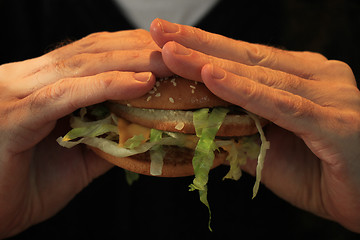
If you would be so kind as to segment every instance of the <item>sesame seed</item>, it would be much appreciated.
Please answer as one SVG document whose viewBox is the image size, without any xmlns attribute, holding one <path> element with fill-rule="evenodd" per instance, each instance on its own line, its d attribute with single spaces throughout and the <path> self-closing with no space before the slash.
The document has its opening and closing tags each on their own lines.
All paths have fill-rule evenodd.
<svg viewBox="0 0 360 240">
<path fill-rule="evenodd" d="M 192 85 L 190 85 L 190 88 L 195 89 L 196 89 L 196 87 Z"/>
<path fill-rule="evenodd" d="M 155 85 L 157 86 L 155 87 L 159 87 L 160 85 L 160 81 L 157 81 Z"/>
<path fill-rule="evenodd" d="M 179 130 L 179 131 L 183 129 L 185 125 L 184 122 L 180 122 L 176 124 L 178 125 L 175 126 L 175 129 Z"/>
<path fill-rule="evenodd" d="M 193 90 L 192 88 L 191 93 L 194 94 L 195 92 L 194 88 Z"/>
<path fill-rule="evenodd" d="M 161 95 L 161 93 L 158 93 L 154 96 L 156 97 L 160 97 Z"/>
<path fill-rule="evenodd" d="M 172 103 L 174 103 L 174 99 L 171 97 L 170 96 L 169 101 Z"/>
<path fill-rule="evenodd" d="M 152 96 L 149 96 L 146 100 L 147 102 L 151 100 Z"/>
</svg>

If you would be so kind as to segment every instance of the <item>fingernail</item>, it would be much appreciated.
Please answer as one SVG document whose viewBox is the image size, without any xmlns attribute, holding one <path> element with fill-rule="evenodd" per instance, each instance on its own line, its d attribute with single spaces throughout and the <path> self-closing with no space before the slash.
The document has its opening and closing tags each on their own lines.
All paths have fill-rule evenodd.
<svg viewBox="0 0 360 240">
<path fill-rule="evenodd" d="M 212 68 L 211 74 L 212 78 L 216 80 L 220 80 L 224 78 L 226 73 L 225 72 L 224 70 L 220 68 L 213 65 Z"/>
<path fill-rule="evenodd" d="M 174 47 L 173 52 L 178 55 L 190 55 L 192 51 L 189 49 L 179 44 L 174 43 Z"/>
<path fill-rule="evenodd" d="M 135 73 L 134 75 L 134 77 L 137 81 L 144 82 L 149 82 L 152 75 L 152 73 L 150 72 L 143 72 L 139 73 Z"/>
<path fill-rule="evenodd" d="M 163 32 L 164 33 L 175 33 L 179 31 L 179 28 L 177 24 L 172 23 L 165 20 L 159 19 L 157 19 L 157 21 Z"/>
</svg>

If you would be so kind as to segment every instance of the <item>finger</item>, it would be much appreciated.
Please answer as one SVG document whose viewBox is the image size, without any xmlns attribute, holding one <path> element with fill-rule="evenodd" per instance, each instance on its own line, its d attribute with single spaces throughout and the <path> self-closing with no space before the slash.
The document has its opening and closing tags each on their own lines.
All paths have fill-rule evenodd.
<svg viewBox="0 0 360 240">
<path fill-rule="evenodd" d="M 159 19 L 155 19 L 152 23 L 150 32 L 155 42 L 161 47 L 167 42 L 172 41 L 176 41 L 184 46 L 207 54 L 252 66 L 257 65 L 267 67 L 272 69 L 279 70 L 300 76 L 306 78 L 310 78 L 317 69 L 319 62 L 327 60 L 323 56 L 320 61 L 319 54 L 314 54 L 313 58 L 309 57 L 309 52 L 306 52 L 306 54 L 282 50 L 276 48 L 258 44 L 254 44 L 228 38 L 220 35 L 207 32 L 200 29 L 189 26 L 171 23 L 167 21 Z M 308 57 L 306 62 L 304 60 L 304 54 Z"/>
<path fill-rule="evenodd" d="M 118 71 L 145 72 L 153 72 L 158 77 L 173 75 L 163 62 L 161 54 L 159 51 L 149 50 L 120 50 L 94 54 L 92 53 L 88 53 L 77 55 L 56 63 L 47 68 L 40 69 L 38 72 L 12 84 L 12 88 L 16 88 L 19 98 L 26 96 L 43 87 L 64 78 L 81 77 L 95 75 L 103 72 Z M 35 77 L 36 81 L 32 81 Z"/>
<path fill-rule="evenodd" d="M 33 93 L 19 102 L 25 110 L 27 116 L 23 124 L 34 129 L 48 122 L 54 121 L 71 113 L 79 108 L 84 107 L 109 100 L 125 100 L 139 97 L 151 90 L 155 81 L 155 76 L 149 72 L 140 73 L 111 71 L 93 76 L 63 79 L 45 87 Z"/>
<path fill-rule="evenodd" d="M 280 89 L 275 89 L 251 80 L 245 77 L 238 76 L 215 66 L 208 64 L 202 70 L 202 77 L 205 84 L 213 93 L 221 98 L 267 119 L 281 127 L 293 132 L 301 136 L 319 131 L 319 127 L 315 118 L 322 112 L 322 108 L 309 100 L 299 96 Z"/>
<path fill-rule="evenodd" d="M 148 31 L 141 29 L 135 30 L 130 30 L 114 32 L 100 32 L 91 34 L 79 40 L 48 53 L 52 58 L 57 59 L 63 59 L 68 58 L 75 55 L 83 53 L 98 53 L 111 51 L 118 50 L 138 50 L 145 49 L 160 50 L 160 49 L 151 37 L 150 33 Z"/>
<path fill-rule="evenodd" d="M 201 71 L 203 66 L 210 63 L 223 69 L 239 76 L 247 78 L 270 87 L 284 90 L 310 99 L 317 95 L 312 93 L 316 83 L 313 81 L 301 78 L 295 75 L 259 66 L 249 66 L 228 60 L 215 57 L 187 48 L 175 42 L 169 42 L 164 45 L 162 57 L 164 61 L 171 71 L 180 76 L 197 81 L 202 81 Z"/>
<path fill-rule="evenodd" d="M 68 77 L 80 77 L 92 75 L 108 71 L 126 71 L 139 72 L 150 71 L 159 77 L 169 76 L 171 73 L 163 62 L 160 51 L 148 50 L 119 50 L 117 51 L 112 51 L 93 54 L 92 53 L 88 53 L 77 55 L 63 61 L 59 62 L 56 66 L 61 78 Z"/>
</svg>

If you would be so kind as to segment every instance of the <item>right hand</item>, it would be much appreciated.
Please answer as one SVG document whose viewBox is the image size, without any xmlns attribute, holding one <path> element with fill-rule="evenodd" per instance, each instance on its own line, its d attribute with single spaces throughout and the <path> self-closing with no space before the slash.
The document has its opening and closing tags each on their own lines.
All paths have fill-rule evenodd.
<svg viewBox="0 0 360 240">
<path fill-rule="evenodd" d="M 289 51 L 278 49 L 272 47 L 235 40 L 185 25 L 176 24 L 158 19 L 151 24 L 152 36 L 162 49 L 162 53 L 165 64 L 177 75 L 190 79 L 203 82 L 217 96 L 269 120 L 274 123 L 266 127 L 267 139 L 272 143 L 267 155 L 262 173 L 262 182 L 277 195 L 294 205 L 318 215 L 338 222 L 351 230 L 360 232 L 360 121 L 360 92 L 356 85 L 356 80 L 349 66 L 341 61 L 330 60 L 318 53 Z M 251 174 L 255 175 L 257 161 L 248 161 L 243 169 Z"/>
<path fill-rule="evenodd" d="M 67 127 L 67 121 L 57 121 L 79 108 L 98 103 L 111 99 L 122 100 L 139 97 L 147 92 L 152 88 L 155 81 L 155 76 L 160 77 L 172 75 L 162 61 L 160 49 L 153 41 L 149 33 L 144 30 L 135 30 L 110 33 L 96 33 L 46 54 L 40 57 L 20 62 L 5 64 L 0 66 L 0 133 L 1 139 L 0 150 L 0 238 L 14 235 L 33 225 L 51 217 L 62 208 L 79 192 L 95 178 L 110 169 L 112 165 L 96 156 L 92 152 L 81 146 L 71 149 L 65 149 L 59 146 L 55 139 L 64 134 Z"/>
</svg>

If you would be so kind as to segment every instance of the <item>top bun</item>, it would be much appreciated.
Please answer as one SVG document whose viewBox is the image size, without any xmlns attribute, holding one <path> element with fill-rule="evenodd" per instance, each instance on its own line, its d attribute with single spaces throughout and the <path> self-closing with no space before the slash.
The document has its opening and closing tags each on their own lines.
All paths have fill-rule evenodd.
<svg viewBox="0 0 360 240">
<path fill-rule="evenodd" d="M 224 107 L 229 106 L 232 104 L 217 97 L 202 83 L 189 80 L 177 76 L 168 78 L 158 79 L 153 89 L 142 97 L 130 100 L 114 101 L 113 102 L 138 108 L 172 110 L 182 110 L 218 107 L 222 106 Z"/>
</svg>

